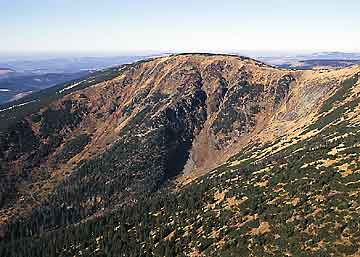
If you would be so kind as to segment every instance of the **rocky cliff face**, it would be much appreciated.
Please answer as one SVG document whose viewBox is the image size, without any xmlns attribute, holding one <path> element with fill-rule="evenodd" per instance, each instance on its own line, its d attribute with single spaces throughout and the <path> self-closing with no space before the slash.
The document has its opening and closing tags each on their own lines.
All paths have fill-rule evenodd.
<svg viewBox="0 0 360 257">
<path fill-rule="evenodd" d="M 281 140 L 285 141 L 303 137 L 308 127 L 323 116 L 322 105 L 342 86 L 344 81 L 359 74 L 360 68 L 354 67 L 338 70 L 308 71 L 296 71 L 274 68 L 250 59 L 234 56 L 198 54 L 184 54 L 144 61 L 119 68 L 114 78 L 85 87 L 60 97 L 18 120 L 14 119 L 0 134 L 1 162 L 1 195 L 0 199 L 3 237 L 9 239 L 11 229 L 27 225 L 26 231 L 19 232 L 22 237 L 37 234 L 59 227 L 85 221 L 128 206 L 134 206 L 140 200 L 168 187 L 176 187 L 170 183 L 176 182 L 178 190 L 198 177 L 224 164 L 231 156 L 248 151 L 249 147 L 262 146 Z M 50 221 L 40 226 L 43 220 Z"/>
</svg>

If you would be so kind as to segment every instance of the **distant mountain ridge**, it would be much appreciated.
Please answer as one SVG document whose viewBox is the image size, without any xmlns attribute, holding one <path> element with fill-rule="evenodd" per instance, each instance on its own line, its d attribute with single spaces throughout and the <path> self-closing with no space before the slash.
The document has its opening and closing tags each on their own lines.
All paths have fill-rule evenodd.
<svg viewBox="0 0 360 257">
<path fill-rule="evenodd" d="M 105 57 L 85 57 L 40 58 L 35 56 L 33 57 L 11 58 L 6 61 L 0 61 L 0 67 L 5 67 L 2 72 L 0 68 L 0 98 L 0 104 L 18 99 L 39 90 L 79 78 L 97 70 L 126 63 L 130 63 L 151 57 L 149 56 L 127 56 Z"/>
<path fill-rule="evenodd" d="M 304 55 L 306 59 L 322 59 L 326 60 L 327 59 L 332 60 L 336 59 L 343 60 L 349 60 L 360 59 L 360 53 L 355 53 L 337 52 L 318 52 L 320 53 L 315 53 L 308 55 Z M 308 57 L 310 56 L 311 58 Z"/>
<path fill-rule="evenodd" d="M 319 52 L 319 53 L 292 55 L 260 57 L 258 58 L 261 60 L 272 65 L 282 68 L 299 69 L 307 70 L 308 69 L 326 69 L 343 68 L 359 64 L 360 62 L 360 53 L 329 52 Z"/>
<path fill-rule="evenodd" d="M 88 71 L 81 71 L 83 72 L 67 73 L 52 73 L 36 75 L 32 75 L 28 74 L 26 75 L 13 72 L 4 77 L 0 77 L 0 95 L 0 104 L 12 101 L 14 101 L 34 92 L 53 86 L 85 76 L 91 73 Z"/>
<path fill-rule="evenodd" d="M 21 57 L 7 58 L 5 62 L 0 60 L 0 67 L 8 68 L 16 71 L 22 73 L 42 74 L 49 73 L 73 73 L 82 71 L 87 70 L 94 70 L 101 69 L 112 66 L 119 65 L 126 63 L 130 63 L 151 57 L 153 55 L 136 55 L 122 56 L 86 57 L 56 57 L 52 58 L 48 57 L 43 57 L 41 58 L 36 56 L 30 57 Z"/>
</svg>

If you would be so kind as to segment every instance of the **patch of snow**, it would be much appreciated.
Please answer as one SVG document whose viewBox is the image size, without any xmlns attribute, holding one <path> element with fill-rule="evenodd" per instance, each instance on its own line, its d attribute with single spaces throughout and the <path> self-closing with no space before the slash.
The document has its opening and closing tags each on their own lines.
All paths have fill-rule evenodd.
<svg viewBox="0 0 360 257">
<path fill-rule="evenodd" d="M 8 89 L 0 89 L 0 92 L 10 92 L 10 90 Z"/>
<path fill-rule="evenodd" d="M 1 109 L 0 112 L 2 112 L 13 109 L 19 107 L 29 104 L 33 102 L 39 101 L 37 100 L 33 100 L 28 102 L 27 102 L 16 105 L 14 105 L 4 109 Z"/>
<path fill-rule="evenodd" d="M 85 81 L 81 81 L 77 83 L 76 83 L 62 89 L 63 90 L 58 91 L 58 93 L 62 93 L 67 90 L 71 89 L 77 86 L 83 82 Z"/>
</svg>

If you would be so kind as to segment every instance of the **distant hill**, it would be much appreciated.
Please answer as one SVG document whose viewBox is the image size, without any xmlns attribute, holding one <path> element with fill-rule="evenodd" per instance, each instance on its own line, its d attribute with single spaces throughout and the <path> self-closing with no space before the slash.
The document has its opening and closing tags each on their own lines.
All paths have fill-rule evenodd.
<svg viewBox="0 0 360 257">
<path fill-rule="evenodd" d="M 277 66 L 282 68 L 297 69 L 326 69 L 343 68 L 348 67 L 354 65 L 360 64 L 360 58 L 359 60 L 335 59 L 334 60 L 330 59 L 308 59 L 310 60 L 305 60 L 286 62 L 283 64 L 278 64 Z"/>
<path fill-rule="evenodd" d="M 178 54 L 100 70 L 81 78 L 40 91 L 14 102 L 0 105 L 0 257 L 81 256 L 202 256 L 308 256 L 358 256 L 360 247 L 360 129 L 360 66 L 325 70 L 292 70 L 274 67 L 249 58 L 231 55 L 201 54 Z"/>
<path fill-rule="evenodd" d="M 327 60 L 352 60 L 356 59 L 359 60 L 360 58 L 360 53 L 355 53 L 337 52 L 318 52 L 320 53 L 315 53 L 308 55 L 302 55 L 304 56 L 299 55 L 298 58 L 302 57 L 305 59 Z"/>
<path fill-rule="evenodd" d="M 344 68 L 349 66 L 356 65 L 360 63 L 360 54 L 358 53 L 329 52 L 321 52 L 319 53 L 307 54 L 299 55 L 279 56 L 259 57 L 258 59 L 275 66 L 283 68 L 298 69 L 325 69 Z"/>
</svg>

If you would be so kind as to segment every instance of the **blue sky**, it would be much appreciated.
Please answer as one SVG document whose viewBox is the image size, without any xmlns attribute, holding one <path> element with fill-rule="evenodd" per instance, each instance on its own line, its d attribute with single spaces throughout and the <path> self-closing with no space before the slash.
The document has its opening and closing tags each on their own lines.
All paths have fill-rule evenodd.
<svg viewBox="0 0 360 257">
<path fill-rule="evenodd" d="M 155 1 L 147 0 L 102 0 L 0 0 L 0 52 L 106 52 L 171 51 L 222 51 L 226 50 L 277 51 L 360 51 L 360 0 L 243 0 L 184 0 L 180 1 L 160 0 Z"/>
</svg>

